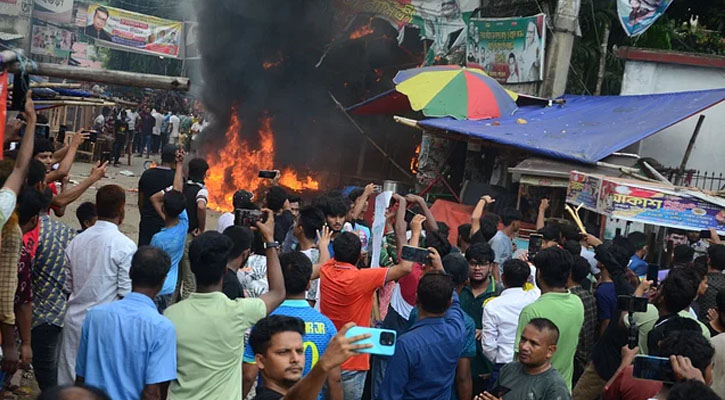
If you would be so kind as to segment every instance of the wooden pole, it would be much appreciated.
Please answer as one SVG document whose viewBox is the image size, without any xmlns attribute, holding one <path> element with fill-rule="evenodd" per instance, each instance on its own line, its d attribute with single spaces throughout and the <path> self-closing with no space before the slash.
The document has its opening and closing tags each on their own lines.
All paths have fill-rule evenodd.
<svg viewBox="0 0 725 400">
<path fill-rule="evenodd" d="M 39 100 L 34 102 L 35 105 L 41 105 L 62 106 L 66 106 L 70 105 L 77 106 L 93 107 L 100 106 L 105 106 L 112 107 L 116 104 L 111 102 L 103 103 L 93 103 L 78 101 L 74 101 L 62 100 L 58 101 L 50 100 Z"/>
<path fill-rule="evenodd" d="M 409 179 L 413 179 L 409 172 L 401 166 L 365 132 L 349 114 L 338 100 L 334 96 L 331 92 L 328 92 L 333 101 L 340 110 L 347 118 L 360 134 L 364 136 L 367 140 L 369 142 L 386 158 Z"/>
<path fill-rule="evenodd" d="M 600 95 L 605 75 L 606 67 L 606 60 L 608 52 L 608 46 L 610 34 L 610 24 L 606 22 L 601 45 L 601 50 L 598 73 L 596 87 L 594 95 Z"/>
<path fill-rule="evenodd" d="M 101 70 L 86 68 L 44 63 L 28 63 L 25 68 L 29 73 L 34 74 L 78 81 L 82 81 L 102 83 L 115 85 L 167 90 L 188 91 L 190 87 L 190 79 L 183 77 L 175 77 L 110 70 Z M 20 63 L 11 63 L 8 69 L 11 72 L 16 72 L 20 70 Z"/>
<path fill-rule="evenodd" d="M 702 125 L 705 119 L 705 115 L 700 115 L 694 131 L 691 137 L 689 142 L 684 156 L 678 171 L 676 179 L 676 184 L 682 185 L 684 180 L 684 174 L 687 163 L 688 162 L 698 136 Z"/>
</svg>

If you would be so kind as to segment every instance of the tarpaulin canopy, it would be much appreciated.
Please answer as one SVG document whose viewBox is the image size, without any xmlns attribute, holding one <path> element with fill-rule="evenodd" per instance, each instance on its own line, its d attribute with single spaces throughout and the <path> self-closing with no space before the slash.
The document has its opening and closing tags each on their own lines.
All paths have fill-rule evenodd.
<svg viewBox="0 0 725 400">
<path fill-rule="evenodd" d="M 635 96 L 564 96 L 566 104 L 549 107 L 531 106 L 521 107 L 514 115 L 491 120 L 474 121 L 445 118 L 422 120 L 419 125 L 458 133 L 521 149 L 552 158 L 563 159 L 592 164 L 624 148 L 725 100 L 725 89 Z"/>
</svg>

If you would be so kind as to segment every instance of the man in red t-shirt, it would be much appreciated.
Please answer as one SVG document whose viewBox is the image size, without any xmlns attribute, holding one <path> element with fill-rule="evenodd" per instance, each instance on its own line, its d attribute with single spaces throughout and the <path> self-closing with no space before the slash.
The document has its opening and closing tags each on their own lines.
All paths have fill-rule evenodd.
<svg viewBox="0 0 725 400">
<path fill-rule="evenodd" d="M 322 313 L 332 320 L 338 330 L 351 321 L 361 327 L 369 327 L 374 292 L 390 281 L 396 281 L 412 271 L 412 263 L 401 260 L 399 264 L 389 268 L 356 269 L 355 265 L 361 257 L 361 242 L 355 234 L 348 232 L 343 232 L 333 241 L 334 258 L 323 265 L 320 272 L 320 309 Z M 353 357 L 341 365 L 344 395 L 344 399 L 360 399 L 362 396 L 366 374 L 369 369 L 369 354 L 364 353 Z"/>
</svg>

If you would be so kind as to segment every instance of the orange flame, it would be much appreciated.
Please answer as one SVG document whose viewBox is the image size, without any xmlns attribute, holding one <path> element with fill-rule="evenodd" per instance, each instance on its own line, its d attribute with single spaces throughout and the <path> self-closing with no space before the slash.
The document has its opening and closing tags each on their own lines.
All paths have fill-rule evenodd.
<svg viewBox="0 0 725 400">
<path fill-rule="evenodd" d="M 242 129 L 242 124 L 234 110 L 227 130 L 225 146 L 218 152 L 210 153 L 209 162 L 210 167 L 208 177 L 205 181 L 209 191 L 209 207 L 219 211 L 230 211 L 232 207 L 232 200 L 234 192 L 239 189 L 243 189 L 253 192 L 259 192 L 268 181 L 258 178 L 259 170 L 273 170 L 275 150 L 274 145 L 274 132 L 272 128 L 272 118 L 266 115 L 262 118 L 258 132 L 259 138 L 257 149 L 251 148 L 249 142 L 238 136 Z M 319 182 L 308 176 L 304 180 L 292 169 L 287 168 L 281 171 L 281 176 L 279 184 L 295 191 L 319 189 Z"/>
<path fill-rule="evenodd" d="M 278 52 L 274 58 L 269 60 L 264 61 L 262 64 L 263 69 L 268 70 L 272 68 L 275 68 L 279 66 L 283 63 L 284 59 L 284 58 L 280 52 Z"/>
<path fill-rule="evenodd" d="M 372 18 L 371 18 L 369 23 L 361 26 L 349 35 L 349 39 L 353 40 L 358 39 L 371 34 L 374 33 L 374 29 L 372 27 Z"/>
<path fill-rule="evenodd" d="M 412 173 L 416 174 L 418 173 L 419 163 L 419 157 L 421 148 L 421 144 L 418 144 L 415 150 L 415 156 L 411 158 L 410 165 L 410 169 Z"/>
</svg>

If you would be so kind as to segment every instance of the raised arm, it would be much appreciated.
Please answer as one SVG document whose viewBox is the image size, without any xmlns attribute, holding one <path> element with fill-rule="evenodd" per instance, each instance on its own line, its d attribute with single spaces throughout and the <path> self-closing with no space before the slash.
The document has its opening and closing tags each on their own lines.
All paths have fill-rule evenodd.
<svg viewBox="0 0 725 400">
<path fill-rule="evenodd" d="M 420 196 L 412 194 L 406 195 L 406 199 L 409 203 L 413 203 L 418 204 L 426 219 L 425 224 L 426 230 L 430 232 L 438 232 L 438 226 L 437 222 L 435 218 L 432 214 L 424 198 Z"/>
<path fill-rule="evenodd" d="M 321 266 L 330 260 L 329 244 L 330 244 L 333 233 L 331 229 L 328 226 L 324 225 L 321 231 L 317 231 L 317 235 L 319 255 L 319 259 L 317 264 L 313 265 L 313 269 L 312 274 L 310 280 L 314 280 L 319 278 Z"/>
<path fill-rule="evenodd" d="M 406 228 L 405 216 L 407 208 L 407 203 L 404 197 L 397 194 L 393 194 L 393 199 L 395 199 L 398 205 L 398 207 L 395 216 L 394 226 L 394 230 L 396 241 L 396 248 L 399 250 L 407 243 Z"/>
<path fill-rule="evenodd" d="M 545 214 L 547 210 L 549 207 L 549 199 L 545 198 L 542 198 L 539 206 L 537 218 L 536 223 L 536 230 L 542 229 L 545 225 Z"/>
<path fill-rule="evenodd" d="M 183 164 L 185 155 L 183 150 L 178 150 L 176 154 L 175 173 L 173 181 L 173 189 L 179 192 L 183 192 Z"/>
<path fill-rule="evenodd" d="M 52 206 L 64 209 L 68 205 L 79 198 L 88 188 L 104 177 L 107 170 L 108 161 L 102 164 L 99 161 L 92 169 L 89 177 L 85 179 L 73 188 L 65 189 L 58 195 L 53 197 Z"/>
<path fill-rule="evenodd" d="M 264 301 L 268 314 L 278 307 L 284 299 L 286 294 L 285 291 L 284 280 L 277 252 L 277 248 L 270 247 L 265 250 L 266 254 L 268 282 L 270 290 L 259 298 Z M 263 209 L 267 217 L 267 221 L 263 223 L 258 221 L 256 224 L 257 228 L 260 232 L 265 243 L 270 243 L 274 242 L 274 213 L 268 209 Z"/>
<path fill-rule="evenodd" d="M 25 107 L 23 114 L 27 123 L 24 135 L 21 141 L 16 160 L 13 170 L 5 182 L 3 187 L 12 191 L 17 195 L 19 194 L 26 177 L 30 161 L 31 161 L 34 148 L 34 142 L 37 117 L 34 108 L 34 104 L 32 100 L 32 90 L 28 90 Z"/>
<path fill-rule="evenodd" d="M 426 219 L 423 215 L 417 214 L 413 218 L 410 224 L 411 228 L 411 237 L 409 241 L 408 240 L 408 245 L 415 247 L 419 247 L 420 238 L 422 230 L 422 226 Z"/>
<path fill-rule="evenodd" d="M 348 323 L 337 333 L 330 342 L 326 350 L 315 365 L 306 376 L 292 387 L 283 398 L 287 400 L 313 400 L 317 399 L 330 373 L 351 357 L 359 354 L 357 350 L 373 347 L 371 344 L 354 344 L 371 336 L 368 334 L 360 335 L 348 338 L 345 337 L 346 332 L 356 324 Z"/>
<path fill-rule="evenodd" d="M 365 204 L 373 193 L 375 188 L 375 184 L 371 183 L 365 186 L 363 194 L 356 199 L 354 204 L 352 210 L 351 214 L 352 222 L 361 218 L 363 213 L 364 206 Z"/>
<path fill-rule="evenodd" d="M 474 234 L 480 230 L 480 220 L 487 205 L 496 201 L 488 195 L 486 195 L 481 197 L 475 207 L 471 217 L 471 228 L 470 237 L 473 237 Z"/>
<path fill-rule="evenodd" d="M 72 138 L 69 146 L 66 146 L 67 150 L 59 163 L 58 169 L 49 173 L 46 177 L 46 182 L 49 183 L 61 180 L 68 175 L 72 166 L 79 147 L 88 136 L 88 134 L 80 133 L 76 133 Z"/>
</svg>

